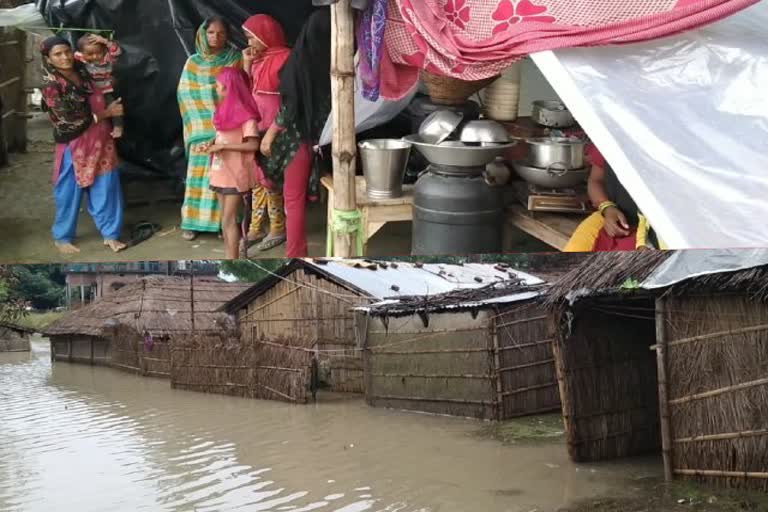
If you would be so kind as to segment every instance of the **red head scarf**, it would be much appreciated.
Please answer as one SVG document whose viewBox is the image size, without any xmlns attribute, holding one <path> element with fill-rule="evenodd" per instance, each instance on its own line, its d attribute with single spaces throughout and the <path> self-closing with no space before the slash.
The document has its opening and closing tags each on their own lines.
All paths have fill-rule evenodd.
<svg viewBox="0 0 768 512">
<path fill-rule="evenodd" d="M 267 48 L 261 56 L 253 64 L 252 70 L 253 92 L 264 94 L 279 94 L 279 73 L 290 55 L 290 52 L 282 26 L 271 16 L 261 14 L 250 17 L 243 25 L 243 29 L 261 41 Z"/>
<path fill-rule="evenodd" d="M 217 106 L 213 121 L 217 131 L 227 131 L 239 128 L 247 122 L 252 120 L 258 122 L 260 119 L 259 110 L 249 89 L 248 76 L 240 69 L 228 67 L 222 70 L 216 80 L 226 88 L 226 96 Z"/>
</svg>

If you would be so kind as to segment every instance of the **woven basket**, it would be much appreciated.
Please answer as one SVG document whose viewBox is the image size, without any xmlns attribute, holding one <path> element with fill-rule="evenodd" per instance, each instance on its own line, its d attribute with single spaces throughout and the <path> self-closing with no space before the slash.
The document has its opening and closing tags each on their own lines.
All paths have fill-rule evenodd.
<svg viewBox="0 0 768 512">
<path fill-rule="evenodd" d="M 493 77 L 481 80 L 471 81 L 466 81 L 450 77 L 437 75 L 422 69 L 421 77 L 426 87 L 431 100 L 436 104 L 443 105 L 459 105 L 465 103 L 468 98 L 494 81 L 498 77 Z"/>
</svg>

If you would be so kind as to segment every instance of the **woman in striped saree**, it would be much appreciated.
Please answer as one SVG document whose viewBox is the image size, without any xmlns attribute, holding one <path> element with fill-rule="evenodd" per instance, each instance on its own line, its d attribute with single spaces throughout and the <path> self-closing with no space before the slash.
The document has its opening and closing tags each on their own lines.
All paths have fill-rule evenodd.
<svg viewBox="0 0 768 512">
<path fill-rule="evenodd" d="M 214 140 L 216 134 L 213 122 L 217 99 L 216 94 L 216 80 L 221 70 L 227 67 L 241 67 L 241 54 L 229 45 L 229 30 L 226 22 L 218 18 L 211 18 L 202 24 L 198 31 L 196 41 L 196 53 L 189 58 L 182 73 L 178 88 L 178 100 L 184 126 L 184 138 L 188 161 L 185 196 L 182 212 L 182 228 L 184 238 L 189 241 L 194 240 L 200 232 L 220 233 L 221 211 L 216 195 L 209 186 L 210 156 L 206 150 L 208 144 Z"/>
</svg>

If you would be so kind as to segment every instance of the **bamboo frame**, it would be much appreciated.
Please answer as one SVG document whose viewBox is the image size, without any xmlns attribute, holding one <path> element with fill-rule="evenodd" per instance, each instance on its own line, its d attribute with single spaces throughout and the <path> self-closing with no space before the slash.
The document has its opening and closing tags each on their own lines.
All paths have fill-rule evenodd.
<svg viewBox="0 0 768 512">
<path fill-rule="evenodd" d="M 661 424 L 662 452 L 665 480 L 669 483 L 673 478 L 673 465 L 671 445 L 672 434 L 670 420 L 670 402 L 668 398 L 667 363 L 667 331 L 666 324 L 667 320 L 665 299 L 661 297 L 655 300 L 656 320 L 657 360 L 658 378 L 659 411 Z"/>
<path fill-rule="evenodd" d="M 507 367 L 498 369 L 498 373 L 504 373 L 512 371 L 546 365 L 554 363 L 554 358 L 550 359 L 520 365 Z"/>
<path fill-rule="evenodd" d="M 709 470 L 687 469 L 678 469 L 673 472 L 676 474 L 687 476 L 710 477 L 742 478 L 747 479 L 753 478 L 756 479 L 768 479 L 768 472 L 743 472 L 729 471 Z"/>
<path fill-rule="evenodd" d="M 550 382 L 552 383 L 541 384 L 539 385 L 520 388 L 513 390 L 507 391 L 502 394 L 503 397 L 516 395 L 531 391 L 533 391 L 541 389 L 545 389 L 558 386 L 558 382 Z"/>
<path fill-rule="evenodd" d="M 334 190 L 333 204 L 337 210 L 350 212 L 357 210 L 356 186 L 355 176 L 356 172 L 355 88 L 354 43 L 355 36 L 354 17 L 350 0 L 340 0 L 331 6 L 332 41 L 331 70 L 333 135 L 332 146 Z M 355 251 L 357 233 L 334 235 L 334 257 L 351 257 Z"/>
<path fill-rule="evenodd" d="M 744 328 L 723 331 L 677 340 L 671 341 L 666 345 L 669 347 L 673 347 L 693 342 L 706 340 L 714 338 L 719 338 L 719 341 L 724 341 L 723 338 L 730 336 L 741 334 L 745 334 L 757 332 L 768 331 L 768 324 L 757 325 Z M 654 345 L 650 348 L 653 350 L 658 346 Z"/>
<path fill-rule="evenodd" d="M 498 326 L 495 319 L 491 319 L 491 337 L 493 345 L 494 376 L 496 393 L 497 397 L 496 400 L 497 404 L 496 411 L 496 419 L 501 420 L 503 413 L 503 407 L 504 403 L 503 398 L 503 384 L 501 374 L 501 358 L 499 349 Z"/>
<path fill-rule="evenodd" d="M 381 355 L 419 355 L 434 354 L 457 353 L 469 353 L 492 352 L 492 350 L 488 348 L 461 348 L 459 349 L 434 349 L 428 350 L 406 351 L 380 351 L 369 349 L 372 354 Z"/>
<path fill-rule="evenodd" d="M 673 443 L 680 444 L 702 442 L 722 440 L 740 439 L 753 437 L 768 436 L 768 429 L 761 430 L 758 430 L 728 433 L 694 436 L 690 437 L 674 439 Z"/>
<path fill-rule="evenodd" d="M 417 402 L 448 403 L 471 405 L 494 406 L 495 402 L 491 401 L 473 400 L 452 399 L 444 398 L 414 397 L 381 395 L 380 395 L 371 396 L 372 400 L 378 399 L 381 400 L 393 400 Z"/>
<path fill-rule="evenodd" d="M 489 374 L 433 374 L 420 374 L 398 373 L 379 373 L 375 372 L 370 375 L 375 377 L 392 378 L 418 378 L 441 379 L 445 379 L 490 380 L 494 378 L 494 376 Z"/>
<path fill-rule="evenodd" d="M 765 385 L 768 385 L 768 378 L 765 378 L 757 380 L 717 389 L 683 397 L 674 399 L 669 401 L 670 404 L 675 405 L 717 396 L 728 393 Z"/>
<path fill-rule="evenodd" d="M 499 324 L 498 323 L 497 328 L 501 328 L 527 323 L 531 323 L 535 321 L 543 320 L 547 320 L 549 318 L 546 316 L 540 316 L 538 317 L 527 318 Z"/>
</svg>

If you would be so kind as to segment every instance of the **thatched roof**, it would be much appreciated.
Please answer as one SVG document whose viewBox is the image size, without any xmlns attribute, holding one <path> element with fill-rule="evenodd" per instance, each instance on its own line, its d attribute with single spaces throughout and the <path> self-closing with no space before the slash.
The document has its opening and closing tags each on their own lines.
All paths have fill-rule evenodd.
<svg viewBox="0 0 768 512">
<path fill-rule="evenodd" d="M 251 286 L 246 283 L 228 283 L 214 278 L 195 278 L 193 288 L 188 277 L 158 277 L 144 277 L 127 285 L 112 295 L 100 299 L 76 311 L 70 313 L 45 328 L 45 335 L 77 335 L 104 336 L 117 326 L 122 325 L 133 328 L 140 332 L 148 331 L 156 335 L 169 335 L 192 330 L 192 295 L 194 295 L 194 321 L 195 331 L 220 331 L 227 317 L 218 312 L 222 305 Z"/>
<path fill-rule="evenodd" d="M 637 251 L 635 252 L 605 252 L 592 254 L 586 257 L 585 262 L 574 268 L 552 284 L 546 295 L 546 302 L 551 305 L 564 301 L 573 294 L 588 295 L 608 294 L 618 291 L 630 280 L 641 283 L 663 262 L 672 254 L 671 252 L 651 251 Z"/>
<path fill-rule="evenodd" d="M 27 334 L 35 334 L 35 330 L 31 328 L 14 323 L 10 322 L 0 322 L 0 328 L 6 329 L 20 333 Z"/>
<path fill-rule="evenodd" d="M 552 284 L 544 300 L 549 306 L 580 297 L 613 295 L 619 292 L 628 293 L 653 293 L 657 290 L 674 294 L 729 293 L 739 293 L 747 295 L 756 300 L 768 300 L 768 254 L 757 254 L 724 250 L 699 250 L 686 252 L 675 251 L 663 252 L 653 251 L 598 253 L 588 256 L 583 263 Z M 665 275 L 660 280 L 659 273 Z"/>
</svg>

